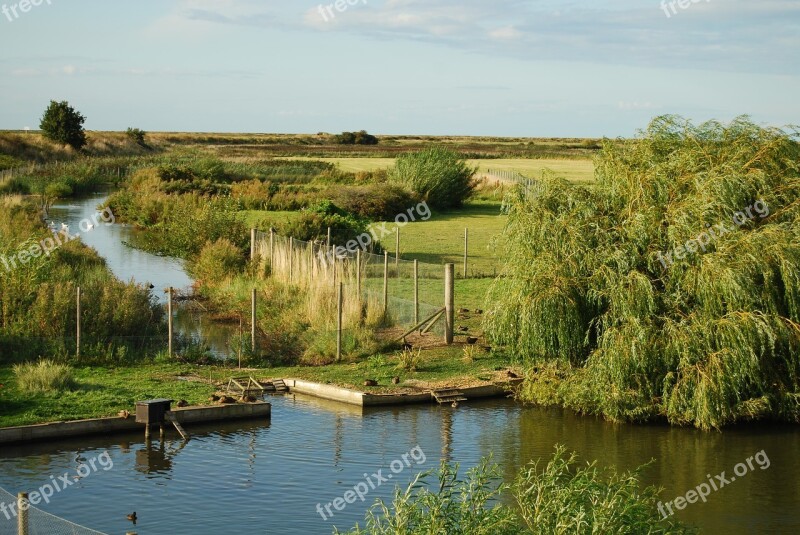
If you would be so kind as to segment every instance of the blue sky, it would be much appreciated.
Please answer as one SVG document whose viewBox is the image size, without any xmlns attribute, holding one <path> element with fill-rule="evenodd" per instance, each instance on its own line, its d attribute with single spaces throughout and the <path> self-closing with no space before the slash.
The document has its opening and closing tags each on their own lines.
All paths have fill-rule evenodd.
<svg viewBox="0 0 800 535">
<path fill-rule="evenodd" d="M 123 130 L 131 125 L 150 131 L 187 131 L 312 133 L 362 129 L 381 134 L 442 134 L 532 136 L 632 136 L 655 115 L 674 113 L 699 121 L 749 114 L 756 122 L 778 126 L 800 123 L 800 0 L 680 0 L 685 7 L 660 0 L 355 0 L 342 11 L 320 9 L 320 0 L 38 0 L 42 4 L 21 13 L 19 0 L 0 0 L 8 14 L 0 14 L 0 129 L 36 128 L 49 99 L 68 100 L 87 117 L 88 130 Z"/>
</svg>

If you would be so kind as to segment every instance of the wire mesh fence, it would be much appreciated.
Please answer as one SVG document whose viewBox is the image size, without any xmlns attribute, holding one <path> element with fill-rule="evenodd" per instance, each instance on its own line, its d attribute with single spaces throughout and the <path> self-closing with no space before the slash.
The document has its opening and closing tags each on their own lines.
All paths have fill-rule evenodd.
<svg viewBox="0 0 800 535">
<path fill-rule="evenodd" d="M 444 266 L 396 258 L 387 253 L 377 254 L 354 248 L 337 247 L 321 241 L 305 241 L 257 230 L 254 234 L 253 253 L 261 259 L 264 268 L 269 267 L 270 275 L 275 279 L 307 290 L 321 310 L 312 315 L 323 323 L 337 317 L 338 284 L 343 284 L 343 324 L 346 330 L 380 315 L 383 325 L 411 328 L 443 308 L 445 289 Z M 444 328 L 439 321 L 431 332 L 443 334 Z"/>
<path fill-rule="evenodd" d="M 84 527 L 46 512 L 32 505 L 28 502 L 24 502 L 24 506 L 20 507 L 19 497 L 5 490 L 0 487 L 0 535 L 107 535 L 101 532 Z M 32 493 L 29 498 L 34 498 Z"/>
</svg>

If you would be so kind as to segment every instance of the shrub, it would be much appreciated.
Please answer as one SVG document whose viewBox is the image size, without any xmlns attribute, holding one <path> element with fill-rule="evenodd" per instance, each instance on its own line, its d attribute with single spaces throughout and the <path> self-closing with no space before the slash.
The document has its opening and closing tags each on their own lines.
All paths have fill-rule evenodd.
<svg viewBox="0 0 800 535">
<path fill-rule="evenodd" d="M 407 187 L 425 200 L 432 208 L 443 209 L 456 208 L 462 206 L 463 202 L 471 196 L 477 185 L 473 178 L 478 169 L 469 167 L 465 161 L 456 153 L 444 148 L 431 148 L 415 153 L 407 154 L 399 157 L 395 167 L 390 175 L 392 180 Z"/>
<path fill-rule="evenodd" d="M 398 363 L 397 365 L 398 369 L 409 371 L 416 371 L 422 362 L 421 352 L 421 348 L 417 348 L 416 350 L 409 348 L 405 348 L 397 356 Z"/>
<path fill-rule="evenodd" d="M 145 147 L 147 146 L 145 140 L 146 132 L 138 128 L 131 128 L 129 127 L 126 132 L 127 138 L 138 145 Z"/>
<path fill-rule="evenodd" d="M 374 184 L 366 186 L 355 186 L 338 188 L 333 195 L 333 201 L 347 211 L 357 215 L 362 218 L 374 221 L 393 221 L 398 214 L 404 213 L 410 208 L 417 204 L 418 198 L 404 187 L 394 184 Z"/>
<path fill-rule="evenodd" d="M 87 141 L 83 125 L 85 121 L 85 117 L 69 105 L 67 101 L 58 102 L 51 101 L 42 118 L 40 124 L 40 128 L 46 138 L 56 142 L 69 145 L 78 151 L 85 146 Z"/>
<path fill-rule="evenodd" d="M 279 230 L 280 233 L 304 241 L 310 241 L 327 238 L 327 229 L 331 227 L 333 243 L 341 245 L 367 231 L 368 222 L 340 208 L 329 201 L 323 201 L 306 210 L 296 219 L 283 225 Z"/>
<path fill-rule="evenodd" d="M 342 145 L 377 145 L 379 142 L 378 138 L 369 134 L 364 130 L 356 132 L 343 132 L 342 134 L 335 136 L 335 143 Z"/>
<path fill-rule="evenodd" d="M 189 265 L 189 271 L 199 284 L 214 284 L 241 273 L 245 264 L 245 259 L 242 251 L 227 239 L 221 238 L 214 242 L 207 242 L 198 255 Z"/>
<path fill-rule="evenodd" d="M 23 392 L 33 394 L 42 394 L 55 393 L 75 389 L 76 385 L 72 370 L 68 365 L 58 364 L 50 360 L 41 360 L 37 363 L 17 364 L 13 366 L 13 371 L 16 378 L 18 389 Z"/>
</svg>

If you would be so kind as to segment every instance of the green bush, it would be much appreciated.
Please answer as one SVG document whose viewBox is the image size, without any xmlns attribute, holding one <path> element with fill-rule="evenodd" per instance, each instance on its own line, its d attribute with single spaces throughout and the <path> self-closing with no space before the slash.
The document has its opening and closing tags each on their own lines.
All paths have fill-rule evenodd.
<svg viewBox="0 0 800 535">
<path fill-rule="evenodd" d="M 394 184 L 374 184 L 365 186 L 354 186 L 337 188 L 332 195 L 334 202 L 345 210 L 365 219 L 373 221 L 393 221 L 398 214 L 404 213 L 419 202 L 418 198 L 404 187 Z"/>
<path fill-rule="evenodd" d="M 146 132 L 138 128 L 131 128 L 129 127 L 126 132 L 128 139 L 140 146 L 146 147 L 145 136 L 146 138 Z"/>
<path fill-rule="evenodd" d="M 310 241 L 327 238 L 327 228 L 331 228 L 333 244 L 341 245 L 361 234 L 367 232 L 368 222 L 338 207 L 330 201 L 323 201 L 306 210 L 297 218 L 278 229 L 281 234 L 303 241 Z"/>
<path fill-rule="evenodd" d="M 52 394 L 75 389 L 76 385 L 72 369 L 68 365 L 58 364 L 50 360 L 41 360 L 37 363 L 16 364 L 12 368 L 20 391 L 30 394 Z"/>
<path fill-rule="evenodd" d="M 460 207 L 473 193 L 478 184 L 473 178 L 478 169 L 469 167 L 465 161 L 456 153 L 445 148 L 438 147 L 400 156 L 390 176 L 393 181 L 406 187 L 424 199 L 434 209 L 446 209 Z"/>
<path fill-rule="evenodd" d="M 207 242 L 198 255 L 189 265 L 189 271 L 193 278 L 201 285 L 214 284 L 241 273 L 245 265 L 245 259 L 241 249 L 225 238 L 221 238 L 214 242 Z"/>
<path fill-rule="evenodd" d="M 342 134 L 335 136 L 335 143 L 342 145 L 377 145 L 379 142 L 378 138 L 369 134 L 364 130 L 356 132 L 343 132 Z"/>
</svg>

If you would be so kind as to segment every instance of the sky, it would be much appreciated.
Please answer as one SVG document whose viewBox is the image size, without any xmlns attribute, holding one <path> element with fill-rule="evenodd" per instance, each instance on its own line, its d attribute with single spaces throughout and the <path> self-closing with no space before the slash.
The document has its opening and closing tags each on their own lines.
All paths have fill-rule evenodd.
<svg viewBox="0 0 800 535">
<path fill-rule="evenodd" d="M 783 127 L 800 123 L 800 0 L 338 0 L 254 0 L 0 0 L 0 129 L 36 128 L 49 100 L 66 100 L 87 117 L 87 130 L 123 130 L 132 126 L 149 131 L 309 133 L 365 129 L 376 134 L 478 135 L 549 137 L 631 137 L 658 115 L 677 114 L 697 122 L 713 119 L 724 121 L 746 114 L 759 124 Z"/>
</svg>

